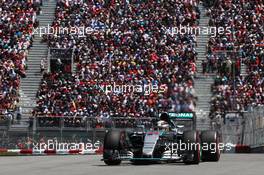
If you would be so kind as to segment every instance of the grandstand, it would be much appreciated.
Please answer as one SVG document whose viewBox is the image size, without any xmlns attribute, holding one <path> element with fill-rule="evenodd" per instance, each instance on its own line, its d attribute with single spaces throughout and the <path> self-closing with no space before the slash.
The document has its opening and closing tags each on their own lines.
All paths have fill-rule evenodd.
<svg viewBox="0 0 264 175">
<path fill-rule="evenodd" d="M 223 116 L 229 112 L 243 112 L 248 111 L 257 106 L 263 106 L 264 102 L 264 46 L 264 5 L 262 0 L 235 0 L 225 1 L 221 0 L 211 1 L 189 0 L 166 0 L 140 1 L 134 0 L 118 1 L 54 0 L 33 0 L 11 1 L 0 1 L 0 120 L 3 126 L 10 122 L 12 130 L 26 130 L 34 124 L 29 122 L 38 117 L 38 126 L 46 128 L 63 126 L 71 128 L 83 128 L 87 126 L 87 119 L 91 120 L 94 129 L 112 125 L 110 119 L 116 116 L 116 127 L 135 127 L 137 119 L 144 119 L 141 124 L 151 126 L 151 121 L 163 111 L 178 112 L 194 112 L 197 116 L 198 128 L 203 129 L 208 129 L 211 123 L 219 114 Z M 192 28 L 229 27 L 231 32 L 224 32 L 213 35 L 206 33 L 195 34 L 191 33 L 180 34 L 167 32 L 174 28 L 179 28 L 185 25 Z M 120 86 L 125 85 L 129 86 L 140 85 L 147 88 L 154 87 L 147 95 L 144 90 L 140 92 L 114 91 L 106 92 L 99 87 L 113 85 L 114 83 Z M 90 32 L 78 30 L 88 28 Z"/>
</svg>

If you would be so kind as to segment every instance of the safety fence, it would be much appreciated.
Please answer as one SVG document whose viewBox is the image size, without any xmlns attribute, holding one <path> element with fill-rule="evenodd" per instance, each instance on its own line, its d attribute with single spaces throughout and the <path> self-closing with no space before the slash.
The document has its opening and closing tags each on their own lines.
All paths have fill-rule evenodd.
<svg viewBox="0 0 264 175">
<path fill-rule="evenodd" d="M 133 129 L 137 127 L 145 125 L 148 128 L 152 128 L 157 121 L 157 118 L 128 118 L 116 117 L 114 118 L 102 120 L 94 118 L 87 118 L 69 117 L 65 118 L 59 117 L 51 122 L 48 117 L 41 117 L 32 119 L 30 126 L 27 131 L 20 132 L 5 130 L 0 130 L 0 148 L 23 150 L 30 150 L 34 148 L 34 145 L 42 143 L 81 143 L 90 145 L 90 149 L 94 150 L 99 148 L 97 144 L 102 145 L 105 131 L 111 128 L 128 128 Z M 217 130 L 222 134 L 222 143 L 230 143 L 247 150 L 249 146 L 252 148 L 258 148 L 264 146 L 264 107 L 253 107 L 249 111 L 239 112 L 230 112 L 219 118 L 213 122 L 212 128 Z M 73 149 L 79 153 L 85 153 L 79 149 Z M 61 152 L 61 154 L 67 154 L 70 152 Z M 201 125 L 204 122 L 197 122 Z M 45 154 L 45 149 L 41 151 Z M 208 125 L 207 122 L 204 124 Z M 243 147 L 245 145 L 248 147 Z M 70 153 L 75 153 L 74 151 Z"/>
<path fill-rule="evenodd" d="M 0 132 L 0 155 L 4 153 L 5 154 L 19 154 L 42 155 L 51 155 L 56 154 L 56 155 L 79 154 L 92 154 L 96 153 L 101 149 L 103 141 L 104 136 L 106 129 L 90 129 L 85 131 L 67 130 L 39 130 L 32 132 L 33 131 L 24 132 L 20 132 L 4 131 Z"/>
<path fill-rule="evenodd" d="M 86 153 L 90 153 L 101 148 L 106 130 L 113 128 L 117 129 L 134 130 L 132 131 L 154 128 L 159 118 L 143 118 L 114 116 L 107 118 L 94 118 L 82 116 L 83 117 L 77 116 L 73 117 L 51 116 L 43 117 L 37 117 L 31 118 L 29 127 L 24 131 L 10 130 L 0 130 L 0 150 L 2 147 L 2 151 L 8 152 L 9 151 L 18 153 L 39 154 L 47 154 L 47 149 L 42 148 L 45 144 L 50 151 L 50 146 L 57 145 L 69 145 L 68 149 L 54 149 L 51 147 L 52 152 L 48 151 L 49 154 L 54 153 L 69 154 L 69 151 L 82 154 Z M 173 113 L 178 125 L 183 122 L 185 124 L 185 128 L 193 128 L 196 116 L 192 113 Z M 39 148 L 35 145 L 42 145 L 43 146 Z M 85 145 L 89 149 L 84 149 Z"/>
<path fill-rule="evenodd" d="M 236 148 L 235 152 L 264 152 L 264 108 L 263 106 L 260 106 L 256 107 L 251 107 L 248 111 L 238 112 L 229 112 L 227 113 L 223 116 L 218 119 L 219 126 L 217 129 L 221 134 L 223 143 L 230 143 L 234 145 L 237 145 Z M 254 151 L 254 150 L 258 150 L 259 151 Z"/>
<path fill-rule="evenodd" d="M 242 125 L 243 121 L 242 116 L 240 113 L 227 113 L 222 121 L 221 130 L 222 140 L 224 143 L 241 144 L 242 144 L 242 138 L 241 140 L 242 134 Z"/>
<path fill-rule="evenodd" d="M 244 125 L 244 129 L 243 140 L 244 144 L 250 145 L 252 148 L 264 146 L 264 107 L 262 106 L 259 107 L 257 107 L 253 108 L 251 112 L 245 113 L 244 118 L 245 122 Z"/>
<path fill-rule="evenodd" d="M 150 128 L 154 126 L 154 125 L 158 119 L 156 118 L 143 118 L 145 117 L 138 118 L 134 117 L 128 118 L 130 117 L 125 117 L 115 116 L 107 118 L 103 118 L 83 117 L 79 116 L 73 117 L 74 116 L 65 117 L 67 116 L 61 117 L 58 116 L 54 117 L 36 117 L 31 119 L 30 123 L 30 127 L 34 129 L 49 129 L 47 130 L 54 129 L 69 129 L 69 128 L 77 130 L 85 130 L 93 128 L 134 128 L 140 125 L 144 125 L 146 128 Z"/>
<path fill-rule="evenodd" d="M 88 145 L 94 145 L 90 149 L 95 149 L 94 146 L 96 143 L 97 144 L 96 148 L 99 149 L 98 144 L 102 145 L 105 131 L 112 128 L 129 130 L 131 129 L 135 130 L 136 128 L 141 130 L 144 129 L 153 128 L 156 122 L 157 118 L 133 118 L 115 117 L 107 119 L 102 119 L 79 117 L 36 117 L 31 119 L 29 127 L 24 130 L 19 131 L 10 129 L 0 130 L 0 148 L 8 149 L 23 150 L 30 150 L 27 152 L 32 152 L 34 145 L 44 143 L 46 144 L 51 143 L 63 143 L 67 144 L 72 143 Z M 42 150 L 44 154 L 45 150 Z"/>
</svg>

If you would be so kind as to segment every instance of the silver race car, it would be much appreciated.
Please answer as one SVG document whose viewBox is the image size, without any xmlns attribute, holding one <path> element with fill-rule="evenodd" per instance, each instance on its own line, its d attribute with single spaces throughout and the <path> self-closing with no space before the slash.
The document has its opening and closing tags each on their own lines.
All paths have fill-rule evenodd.
<svg viewBox="0 0 264 175">
<path fill-rule="evenodd" d="M 215 131 L 200 131 L 195 130 L 195 117 L 194 113 L 162 113 L 156 127 L 148 130 L 142 129 L 136 129 L 132 131 L 122 130 L 111 130 L 106 133 L 104 140 L 103 161 L 108 165 L 118 165 L 123 161 L 130 161 L 134 164 L 142 164 L 160 162 L 176 162 L 181 161 L 187 164 L 199 164 L 200 161 L 218 161 L 220 157 L 219 143 L 220 135 Z"/>
</svg>

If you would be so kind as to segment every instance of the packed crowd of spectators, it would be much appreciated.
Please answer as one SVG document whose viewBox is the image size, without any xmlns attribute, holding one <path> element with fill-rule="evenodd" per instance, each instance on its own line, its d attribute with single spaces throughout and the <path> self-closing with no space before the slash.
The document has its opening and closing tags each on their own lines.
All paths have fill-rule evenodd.
<svg viewBox="0 0 264 175">
<path fill-rule="evenodd" d="M 213 95 L 211 109 L 212 114 L 215 112 L 222 112 L 234 110 L 239 110 L 241 111 L 248 110 L 250 106 L 264 105 L 264 25 L 264 1 L 260 0 L 232 0 L 228 1 L 218 0 L 212 8 L 208 9 L 208 14 L 210 17 L 210 25 L 218 27 L 230 28 L 231 32 L 226 32 L 210 38 L 208 45 L 208 59 L 203 67 L 207 67 L 207 72 L 216 72 L 217 76 L 214 84 L 212 88 Z M 246 64 L 246 75 L 241 77 L 241 70 L 242 64 Z"/>
<path fill-rule="evenodd" d="M 183 35 L 170 33 L 169 28 L 183 26 L 195 26 L 200 16 L 198 5 L 198 0 L 188 1 L 161 0 L 141 1 L 136 0 L 124 1 L 103 1 L 59 0 L 56 8 L 55 19 L 52 25 L 54 28 L 87 27 L 93 29 L 89 33 L 85 33 L 85 37 L 81 37 L 77 34 L 59 33 L 47 35 L 42 39 L 48 43 L 49 47 L 60 48 L 74 48 L 75 61 L 77 65 L 77 74 L 70 74 L 60 71 L 45 73 L 37 95 L 37 105 L 33 115 L 40 116 L 91 116 L 99 118 L 107 118 L 113 115 L 119 115 L 127 117 L 154 117 L 161 111 L 187 112 L 195 109 L 195 96 L 193 80 L 196 70 L 195 62 L 197 54 L 195 50 L 196 36 L 188 34 Z M 142 92 L 106 92 L 99 88 L 102 85 L 112 85 L 115 83 L 121 85 L 151 85 L 164 88 L 163 92 L 158 93 L 154 91 L 147 95 Z"/>
<path fill-rule="evenodd" d="M 11 112 L 15 109 L 18 102 L 18 90 L 20 82 L 20 78 L 26 76 L 25 71 L 27 67 L 26 62 L 28 51 L 32 44 L 32 37 L 33 28 L 38 26 L 38 22 L 36 17 L 40 10 L 41 1 L 25 0 L 16 1 L 12 0 L 1 0 L 0 3 L 0 114 L 3 114 L 7 116 L 12 116 Z"/>
</svg>

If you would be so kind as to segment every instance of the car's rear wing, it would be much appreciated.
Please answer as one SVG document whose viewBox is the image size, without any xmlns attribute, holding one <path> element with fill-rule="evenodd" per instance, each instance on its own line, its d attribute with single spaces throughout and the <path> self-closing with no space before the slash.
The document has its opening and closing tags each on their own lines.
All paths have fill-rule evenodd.
<svg viewBox="0 0 264 175">
<path fill-rule="evenodd" d="M 168 112 L 168 113 L 170 120 L 177 122 L 174 124 L 179 125 L 184 125 L 185 128 L 194 129 L 196 129 L 196 114 L 193 112 L 178 113 L 174 112 Z"/>
<path fill-rule="evenodd" d="M 169 112 L 168 114 L 170 118 L 170 119 L 177 120 L 194 120 L 195 118 L 195 114 L 191 112 L 187 113 L 181 113 Z"/>
</svg>

